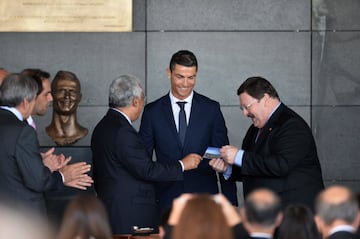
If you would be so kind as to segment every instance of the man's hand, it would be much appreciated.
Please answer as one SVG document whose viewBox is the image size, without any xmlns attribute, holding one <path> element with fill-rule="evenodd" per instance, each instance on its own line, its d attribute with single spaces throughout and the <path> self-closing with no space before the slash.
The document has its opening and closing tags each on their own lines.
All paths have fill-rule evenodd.
<svg viewBox="0 0 360 239">
<path fill-rule="evenodd" d="M 64 184 L 67 186 L 85 190 L 92 185 L 93 181 L 91 177 L 86 174 L 91 170 L 91 165 L 85 163 L 87 162 L 77 162 L 79 163 L 69 164 L 71 165 L 66 165 L 59 169 L 59 170 L 62 174 L 64 177 Z"/>
<path fill-rule="evenodd" d="M 188 200 L 194 197 L 194 195 L 192 194 L 186 193 L 184 194 L 183 194 L 173 200 L 171 212 L 169 216 L 168 223 L 169 225 L 173 226 L 177 225 L 180 218 L 182 212 Z"/>
<path fill-rule="evenodd" d="M 239 213 L 236 208 L 236 207 L 233 206 L 223 194 L 218 194 L 214 195 L 214 201 L 221 205 L 222 210 L 225 217 L 229 226 L 232 227 L 240 223 L 241 222 L 241 218 Z"/>
<path fill-rule="evenodd" d="M 221 173 L 225 172 L 228 166 L 228 165 L 223 159 L 219 158 L 215 158 L 211 160 L 210 159 L 209 164 L 213 169 L 214 170 Z"/>
<path fill-rule="evenodd" d="M 42 158 L 43 164 L 50 169 L 51 173 L 52 172 L 59 170 L 65 162 L 66 161 L 65 159 L 61 160 L 59 160 L 58 156 L 54 154 L 55 148 L 53 147 L 44 153 L 40 153 Z M 70 161 L 71 158 L 66 162 Z"/>
<path fill-rule="evenodd" d="M 197 168 L 200 163 L 202 159 L 203 158 L 199 155 L 194 153 L 190 153 L 192 154 L 189 154 L 181 160 L 184 166 L 184 169 L 185 171 Z"/>
<path fill-rule="evenodd" d="M 234 164 L 235 158 L 239 150 L 237 147 L 229 145 L 227 145 L 220 148 L 221 158 L 227 163 L 231 165 Z"/>
</svg>

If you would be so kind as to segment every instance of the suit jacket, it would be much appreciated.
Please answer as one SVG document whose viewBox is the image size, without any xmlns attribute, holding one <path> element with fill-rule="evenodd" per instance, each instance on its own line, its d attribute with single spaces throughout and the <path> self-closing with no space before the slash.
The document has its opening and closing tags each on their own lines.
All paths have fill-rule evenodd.
<svg viewBox="0 0 360 239">
<path fill-rule="evenodd" d="M 191 109 L 190 117 L 183 147 L 178 136 L 171 105 L 170 98 L 168 94 L 145 106 L 140 127 L 140 134 L 148 152 L 152 154 L 153 150 L 155 150 L 157 160 L 161 162 L 173 162 L 181 159 L 191 153 L 203 154 L 209 146 L 216 147 L 220 147 L 229 143 L 224 118 L 220 109 L 219 103 L 195 92 L 194 92 Z M 157 198 L 161 208 L 166 208 L 171 206 L 172 200 L 184 192 L 195 193 L 209 193 L 214 194 L 218 193 L 218 181 L 216 173 L 209 165 L 207 159 L 203 159 L 197 169 L 184 172 L 184 181 L 168 182 L 162 182 L 157 184 Z M 220 180 L 222 192 L 234 205 L 237 205 L 236 185 L 235 182 L 225 181 L 221 175 Z"/>
<path fill-rule="evenodd" d="M 243 157 L 242 167 L 233 167 L 233 171 L 230 179 L 234 179 L 243 181 L 244 197 L 250 192 L 256 188 L 265 187 L 277 192 L 280 196 L 284 206 L 290 203 L 303 203 L 313 209 L 315 196 L 324 188 L 321 169 L 317 154 L 315 142 L 311 130 L 305 121 L 297 114 L 285 105 L 281 103 L 262 129 L 262 130 L 255 144 L 255 140 L 258 129 L 251 125 L 243 141 L 242 149 L 245 151 Z"/>
<path fill-rule="evenodd" d="M 173 162 L 169 164 L 161 164 L 153 161 L 147 152 L 137 132 L 121 113 L 113 109 L 109 109 L 107 113 L 97 125 L 92 133 L 91 147 L 93 154 L 94 185 L 99 198 L 103 201 L 109 215 L 112 228 L 114 234 L 132 233 L 132 226 L 147 227 L 152 227 L 157 230 L 159 218 L 160 218 L 155 201 L 155 193 L 154 182 L 166 180 L 170 181 L 179 180 L 183 178 L 182 168 L 179 162 Z"/>
<path fill-rule="evenodd" d="M 43 164 L 38 142 L 37 135 L 34 129 L 25 122 L 20 121 L 12 112 L 0 108 L 0 194 L 3 199 L 9 200 L 17 205 L 26 206 L 41 213 L 45 213 L 45 203 L 43 193 L 47 190 L 53 190 L 61 188 L 63 184 L 61 176 L 57 171 L 53 173 Z"/>
<path fill-rule="evenodd" d="M 359 238 L 358 235 L 357 235 L 354 233 L 346 231 L 340 231 L 336 232 L 327 237 L 329 239 L 355 239 Z"/>
</svg>

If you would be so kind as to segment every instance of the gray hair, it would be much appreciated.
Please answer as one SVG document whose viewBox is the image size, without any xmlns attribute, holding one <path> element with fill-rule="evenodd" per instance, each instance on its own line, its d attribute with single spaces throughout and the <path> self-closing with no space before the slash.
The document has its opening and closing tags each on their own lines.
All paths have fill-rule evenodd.
<svg viewBox="0 0 360 239">
<path fill-rule="evenodd" d="M 345 200 L 340 203 L 332 203 L 327 201 L 323 199 L 322 194 L 317 197 L 315 205 L 316 213 L 325 223 L 326 225 L 330 225 L 336 220 L 344 220 L 347 224 L 352 224 L 356 218 L 359 208 L 356 196 L 350 189 L 349 191 L 349 195 Z"/>
<path fill-rule="evenodd" d="M 36 97 L 38 89 L 37 83 L 30 77 L 19 74 L 9 74 L 4 80 L 0 87 L 0 105 L 5 106 L 11 107 L 15 107 L 21 104 L 21 102 L 25 99 L 28 101 L 32 101 Z"/>
<path fill-rule="evenodd" d="M 109 107 L 115 108 L 120 107 L 125 107 L 131 104 L 132 101 L 134 97 L 136 97 L 141 98 L 143 91 L 140 82 L 138 78 L 132 75 L 122 75 L 113 80 L 113 81 L 110 86 L 109 93 Z"/>
</svg>

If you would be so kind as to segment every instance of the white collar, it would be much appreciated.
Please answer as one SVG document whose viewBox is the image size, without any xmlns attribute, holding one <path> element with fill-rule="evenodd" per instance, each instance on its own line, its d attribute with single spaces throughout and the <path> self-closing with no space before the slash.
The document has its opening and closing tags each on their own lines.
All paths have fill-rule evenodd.
<svg viewBox="0 0 360 239">
<path fill-rule="evenodd" d="M 179 99 L 174 96 L 170 90 L 169 94 L 170 100 L 172 105 L 176 104 L 176 102 L 181 101 L 189 103 L 186 105 L 191 105 L 192 100 L 193 98 L 194 92 L 192 91 L 190 95 L 186 98 L 182 100 Z"/>
<path fill-rule="evenodd" d="M 129 117 L 124 113 L 118 109 L 114 108 L 111 108 L 111 109 L 116 111 L 122 114 L 127 120 L 130 124 L 131 126 L 132 124 L 132 123 Z"/>
<path fill-rule="evenodd" d="M 21 113 L 14 107 L 2 106 L 0 106 L 2 109 L 12 112 L 20 121 L 23 121 L 23 117 Z"/>
</svg>

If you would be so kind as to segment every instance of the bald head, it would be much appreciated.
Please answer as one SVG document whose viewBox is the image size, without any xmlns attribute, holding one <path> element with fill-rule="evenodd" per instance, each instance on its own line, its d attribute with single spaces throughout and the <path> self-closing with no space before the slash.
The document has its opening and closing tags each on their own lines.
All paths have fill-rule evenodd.
<svg viewBox="0 0 360 239">
<path fill-rule="evenodd" d="M 359 209 L 356 197 L 354 193 L 347 187 L 338 185 L 334 185 L 329 187 L 323 191 L 319 194 L 316 200 L 316 214 L 323 220 L 325 224 L 330 225 L 337 220 L 342 220 L 350 224 L 353 223 L 356 218 Z"/>
<path fill-rule="evenodd" d="M 249 194 L 245 201 L 244 206 L 245 211 L 248 222 L 262 225 L 266 226 L 270 226 L 274 225 L 278 216 L 281 211 L 281 202 L 279 197 L 273 192 L 267 189 L 259 189 L 254 191 Z"/>
<path fill-rule="evenodd" d="M 341 186 L 335 185 L 337 186 L 332 186 L 325 190 L 319 195 L 320 199 L 321 200 L 327 203 L 334 205 L 339 205 L 351 199 L 352 196 L 353 198 L 353 194 L 351 190 L 343 186 Z"/>
</svg>

